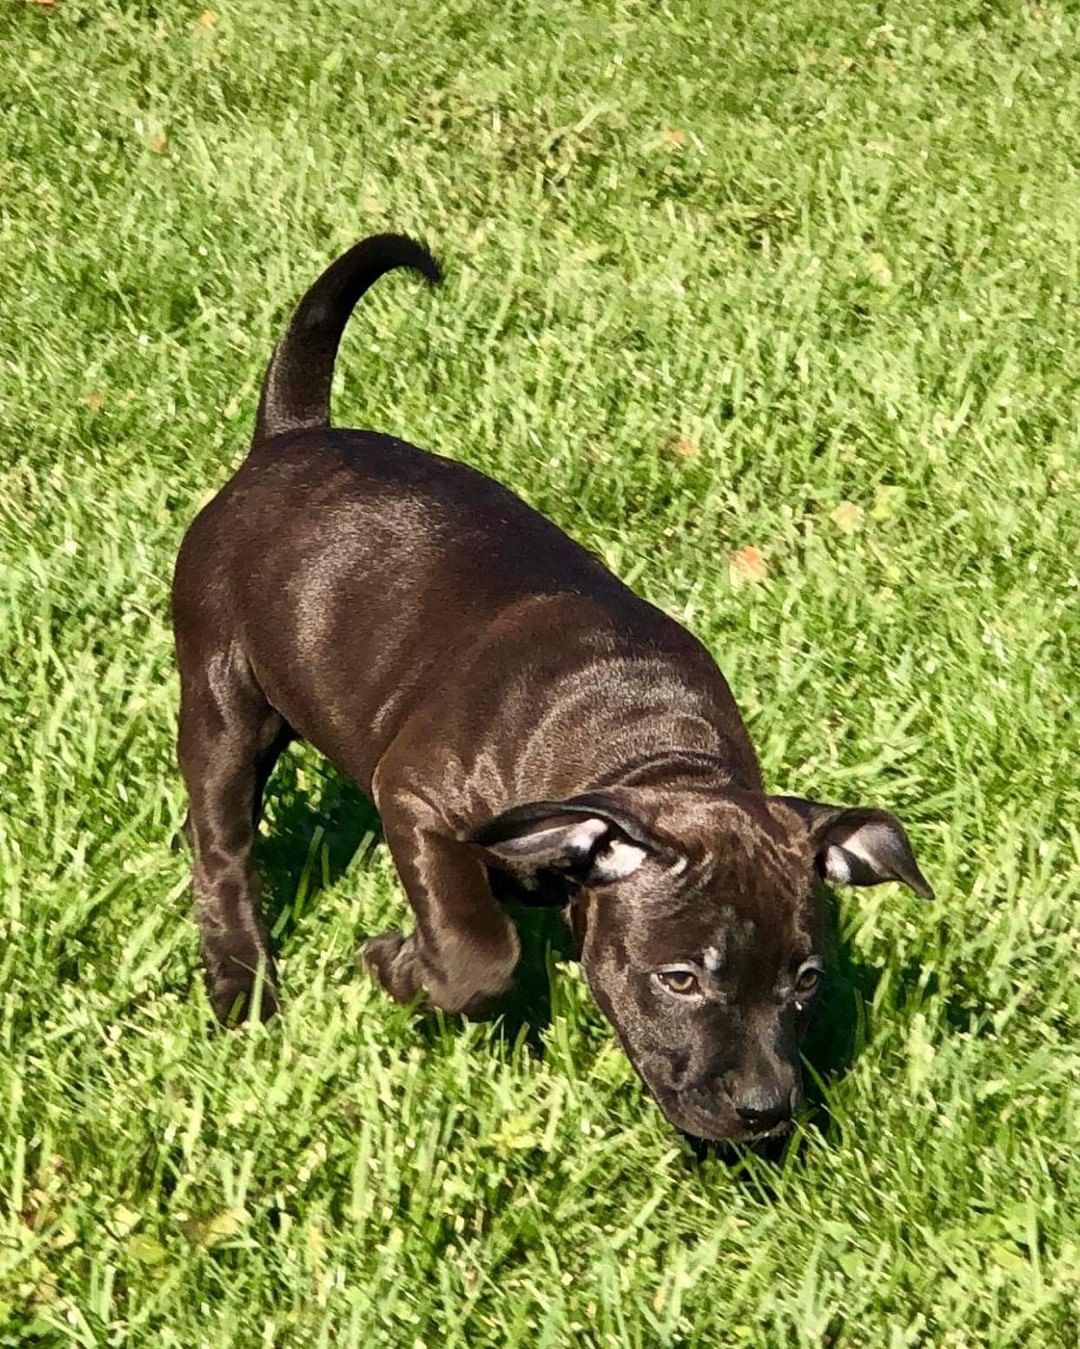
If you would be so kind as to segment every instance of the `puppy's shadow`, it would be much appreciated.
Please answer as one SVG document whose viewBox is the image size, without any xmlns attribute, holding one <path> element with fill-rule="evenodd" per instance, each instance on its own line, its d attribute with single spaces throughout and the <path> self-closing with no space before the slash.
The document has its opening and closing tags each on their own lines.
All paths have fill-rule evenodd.
<svg viewBox="0 0 1080 1349">
<path fill-rule="evenodd" d="M 288 752 L 282 756 L 267 787 L 263 814 L 265 825 L 256 842 L 255 862 L 262 879 L 264 919 L 274 946 L 279 950 L 320 890 L 330 887 L 358 860 L 361 865 L 366 862 L 383 836 L 377 810 L 355 785 L 323 761 L 313 765 Z"/>
<path fill-rule="evenodd" d="M 283 755 L 266 789 L 264 813 L 266 824 L 256 843 L 255 861 L 262 878 L 264 919 L 275 948 L 280 950 L 322 889 L 330 888 L 352 865 L 364 866 L 383 837 L 377 810 L 354 784 L 322 760 L 313 765 L 289 752 Z M 521 938 L 522 954 L 514 986 L 494 1022 L 494 1035 L 511 1044 L 523 1035 L 533 1053 L 541 1053 L 544 1032 L 552 1019 L 551 960 L 573 958 L 572 937 L 556 911 L 512 905 L 507 906 Z M 438 1037 L 439 1017 L 421 1015 L 417 1029 L 422 1038 Z M 402 895 L 400 917 L 391 922 L 409 930 L 413 923 Z"/>
<path fill-rule="evenodd" d="M 855 959 L 850 942 L 840 932 L 838 900 L 830 890 L 827 895 L 830 954 L 827 977 L 818 1007 L 802 1047 L 806 1070 L 804 1074 L 807 1102 L 817 1111 L 824 1106 L 824 1088 L 844 1078 L 853 1066 L 869 1036 L 868 1012 L 881 976 L 881 970 Z"/>
</svg>

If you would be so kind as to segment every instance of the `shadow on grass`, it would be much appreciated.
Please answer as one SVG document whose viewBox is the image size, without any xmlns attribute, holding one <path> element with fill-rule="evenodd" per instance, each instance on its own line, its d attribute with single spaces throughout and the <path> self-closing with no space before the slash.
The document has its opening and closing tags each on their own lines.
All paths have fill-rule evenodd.
<svg viewBox="0 0 1080 1349">
<path fill-rule="evenodd" d="M 511 904 L 506 907 L 520 935 L 521 955 L 512 990 L 503 1000 L 490 1024 L 491 1042 L 508 1047 L 521 1042 L 535 1058 L 543 1057 L 544 1033 L 553 1021 L 553 1005 L 551 975 L 552 963 L 576 959 L 572 938 L 568 927 L 557 910 Z M 444 1036 L 446 1023 L 454 1018 L 421 1015 L 419 1034 L 430 1044 Z"/>
<path fill-rule="evenodd" d="M 285 753 L 276 767 L 265 794 L 264 829 L 256 841 L 255 864 L 262 879 L 264 918 L 275 948 L 280 950 L 309 906 L 317 901 L 318 892 L 335 884 L 359 856 L 361 866 L 370 856 L 383 836 L 376 809 L 354 784 L 323 762 L 314 769 L 301 766 L 293 755 Z M 304 779 L 311 777 L 316 779 L 310 786 Z"/>
<path fill-rule="evenodd" d="M 262 878 L 264 918 L 275 949 L 280 950 L 305 912 L 318 901 L 318 892 L 335 884 L 355 862 L 363 866 L 383 837 L 376 809 L 353 783 L 322 761 L 313 769 L 301 766 L 293 755 L 283 754 L 267 787 L 265 801 L 266 826 L 256 842 L 255 863 Z M 522 957 L 514 990 L 501 1009 L 493 1030 L 499 1041 L 514 1042 L 524 1031 L 527 1044 L 537 1054 L 541 1051 L 543 1032 L 551 1023 L 550 957 L 569 959 L 574 956 L 571 934 L 556 911 L 510 905 L 510 911 L 521 936 Z M 424 1039 L 438 1036 L 439 1018 L 420 1015 L 418 1030 Z M 413 924 L 402 897 L 402 924 L 406 930 Z M 375 933 L 357 933 L 357 947 L 362 939 Z M 313 777 L 312 785 L 300 780 Z"/>
</svg>

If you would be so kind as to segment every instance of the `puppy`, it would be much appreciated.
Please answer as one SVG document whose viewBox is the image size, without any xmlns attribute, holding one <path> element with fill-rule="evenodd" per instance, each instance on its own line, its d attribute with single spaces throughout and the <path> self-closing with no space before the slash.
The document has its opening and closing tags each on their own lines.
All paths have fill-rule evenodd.
<svg viewBox="0 0 1080 1349">
<path fill-rule="evenodd" d="M 830 805 L 765 793 L 757 758 L 727 683 L 708 651 L 686 629 L 634 594 L 585 549 L 491 478 L 381 433 L 331 428 L 328 398 L 339 337 L 359 297 L 387 270 L 407 266 L 434 283 L 440 270 L 425 247 L 400 235 L 366 238 L 331 265 L 302 299 L 269 363 L 248 458 L 187 531 L 175 570 L 173 609 L 181 689 L 178 754 L 189 796 L 194 888 L 209 994 L 220 1019 L 270 1015 L 278 1005 L 274 967 L 259 913 L 251 857 L 264 786 L 283 747 L 294 738 L 309 740 L 373 799 L 416 922 L 411 933 L 388 932 L 365 943 L 365 960 L 391 997 L 478 1016 L 495 1006 L 514 978 L 520 939 L 502 904 L 511 897 L 566 910 L 590 988 L 642 1080 L 675 1126 L 702 1139 L 744 1139 L 784 1131 L 801 1097 L 799 1041 L 824 973 L 820 880 L 867 886 L 895 879 L 930 897 L 901 823 L 882 809 Z"/>
</svg>

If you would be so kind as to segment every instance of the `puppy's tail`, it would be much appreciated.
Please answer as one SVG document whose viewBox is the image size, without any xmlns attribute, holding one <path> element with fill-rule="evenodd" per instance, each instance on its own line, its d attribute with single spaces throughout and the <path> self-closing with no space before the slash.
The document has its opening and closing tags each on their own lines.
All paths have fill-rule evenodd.
<svg viewBox="0 0 1080 1349">
<path fill-rule="evenodd" d="M 366 238 L 336 260 L 303 296 L 274 352 L 264 378 L 255 429 L 255 442 L 283 433 L 330 426 L 330 391 L 335 360 L 342 332 L 357 301 L 382 274 L 395 268 L 407 267 L 419 272 L 432 284 L 442 279 L 439 265 L 425 246 L 405 236 L 389 234 Z"/>
</svg>

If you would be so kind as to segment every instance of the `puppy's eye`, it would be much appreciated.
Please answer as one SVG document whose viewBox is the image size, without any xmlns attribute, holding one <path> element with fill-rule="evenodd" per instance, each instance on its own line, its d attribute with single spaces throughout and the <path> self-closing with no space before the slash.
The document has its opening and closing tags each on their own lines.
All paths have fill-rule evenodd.
<svg viewBox="0 0 1080 1349">
<path fill-rule="evenodd" d="M 795 989 L 797 993 L 805 997 L 814 992 L 821 982 L 822 974 L 816 966 L 805 966 L 798 974 L 795 981 Z"/>
<path fill-rule="evenodd" d="M 700 991 L 699 981 L 696 974 L 692 971 L 687 969 L 678 969 L 658 972 L 656 976 L 668 991 L 681 995 L 687 995 L 694 994 Z"/>
</svg>

